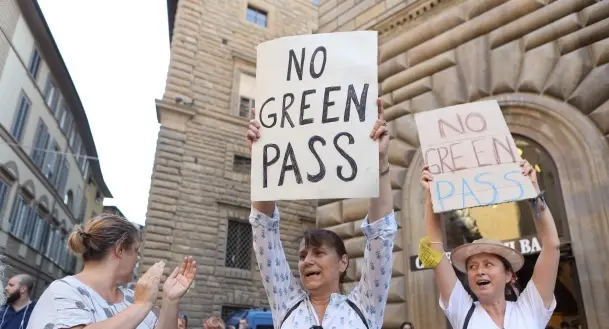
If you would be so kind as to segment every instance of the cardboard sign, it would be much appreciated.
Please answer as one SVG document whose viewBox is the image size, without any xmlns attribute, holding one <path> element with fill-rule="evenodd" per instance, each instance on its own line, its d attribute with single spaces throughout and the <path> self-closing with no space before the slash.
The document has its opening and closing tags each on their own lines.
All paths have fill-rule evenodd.
<svg viewBox="0 0 609 329">
<path fill-rule="evenodd" d="M 537 195 L 535 189 L 527 176 L 522 175 L 519 163 L 521 159 L 497 101 L 482 101 L 416 113 L 415 115 L 424 161 L 435 179 L 431 185 L 431 192 L 434 212 L 438 213 L 459 209 L 503 203 L 533 198 Z"/>
<path fill-rule="evenodd" d="M 503 241 L 504 245 L 518 251 L 523 255 L 527 255 L 539 253 L 541 250 L 541 245 L 537 237 L 533 236 L 531 237 L 527 237 L 515 240 L 511 240 Z M 413 271 L 427 270 L 427 268 L 424 268 L 417 254 L 412 256 L 410 256 L 410 270 Z M 446 258 L 450 261 L 451 252 L 446 252 Z"/>
<path fill-rule="evenodd" d="M 253 201 L 340 198 L 359 198 L 378 197 L 379 192 L 378 185 L 379 178 L 378 143 L 369 136 L 378 115 L 376 100 L 378 96 L 377 67 L 377 31 L 361 31 L 286 37 L 262 43 L 257 47 L 256 104 L 256 119 L 261 123 L 260 138 L 252 147 L 251 196 Z"/>
</svg>

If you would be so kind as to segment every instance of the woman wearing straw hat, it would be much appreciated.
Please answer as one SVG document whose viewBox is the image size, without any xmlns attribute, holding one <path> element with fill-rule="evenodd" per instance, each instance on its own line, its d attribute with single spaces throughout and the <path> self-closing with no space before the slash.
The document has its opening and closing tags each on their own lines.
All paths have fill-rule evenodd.
<svg viewBox="0 0 609 329">
<path fill-rule="evenodd" d="M 444 253 L 439 216 L 433 212 L 430 191 L 430 183 L 433 178 L 426 165 L 423 169 L 421 182 L 426 191 L 426 204 L 425 225 L 428 236 L 421 240 L 419 254 L 428 254 L 424 266 L 434 268 L 436 282 L 440 292 L 440 305 L 454 329 L 471 328 L 528 329 L 545 328 L 556 306 L 554 292 L 560 256 L 559 247 L 559 239 L 553 218 L 539 189 L 535 170 L 525 161 L 520 162 L 522 174 L 528 176 L 538 192 L 538 197 L 529 200 L 534 217 L 538 235 L 542 248 L 533 272 L 532 278 L 515 302 L 506 301 L 506 291 L 513 291 L 515 272 L 522 268 L 524 261 L 523 255 L 497 241 L 482 239 L 458 247 L 451 254 L 452 267 Z M 477 301 L 472 298 L 456 276 L 455 269 L 466 274 L 467 282 Z"/>
</svg>

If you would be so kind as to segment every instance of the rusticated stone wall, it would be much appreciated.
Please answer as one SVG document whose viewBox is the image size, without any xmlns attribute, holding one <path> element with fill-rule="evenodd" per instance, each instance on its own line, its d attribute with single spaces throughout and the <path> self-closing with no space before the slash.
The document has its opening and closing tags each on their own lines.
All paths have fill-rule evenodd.
<svg viewBox="0 0 609 329">
<path fill-rule="evenodd" d="M 261 307 L 268 304 L 253 255 L 250 270 L 225 267 L 228 220 L 234 219 L 247 222 L 250 209 L 250 188 L 249 173 L 234 168 L 234 156 L 249 157 L 245 139 L 248 118 L 240 117 L 238 104 L 239 72 L 255 73 L 256 46 L 263 41 L 289 35 L 311 33 L 316 26 L 317 9 L 310 0 L 250 1 L 209 1 L 181 0 L 169 4 L 177 7 L 171 45 L 171 61 L 169 65 L 166 90 L 163 99 L 157 101 L 157 113 L 161 127 L 159 132 L 149 199 L 145 236 L 141 261 L 143 274 L 155 261 L 164 260 L 168 263 L 167 273 L 187 255 L 192 255 L 198 263 L 196 283 L 182 300 L 181 308 L 190 317 L 190 328 L 201 328 L 202 320 L 212 315 L 221 315 L 222 307 Z M 282 238 L 288 260 L 295 270 L 298 259 L 298 237 L 305 227 L 315 225 L 315 203 L 308 201 L 280 203 Z M 246 8 L 248 4 L 267 12 L 268 27 L 264 28 L 246 21 Z"/>
<path fill-rule="evenodd" d="M 370 28 L 379 31 L 379 78 L 381 94 L 392 135 L 389 152 L 392 169 L 392 185 L 401 226 L 394 254 L 394 266 L 390 297 L 386 312 L 384 328 L 397 328 L 402 321 L 411 320 L 420 328 L 444 328 L 447 322 L 440 309 L 432 271 L 409 272 L 408 256 L 416 254 L 419 239 L 423 234 L 423 194 L 418 182 L 422 164 L 414 113 L 457 104 L 487 99 L 498 99 L 511 131 L 537 141 L 551 154 L 557 165 L 588 328 L 609 328 L 608 299 L 609 277 L 601 274 L 609 271 L 609 256 L 604 251 L 609 249 L 609 242 L 602 237 L 609 235 L 609 163 L 609 40 L 609 1 L 581 0 L 544 1 L 540 0 L 394 1 L 363 1 L 350 5 L 347 0 L 326 0 L 320 6 L 320 32 Z M 366 213 L 366 200 L 326 200 L 317 209 L 317 225 L 334 230 L 347 240 L 349 253 L 354 259 L 349 278 L 355 281 L 363 252 L 358 222 Z M 378 7 L 369 25 L 357 23 L 357 16 L 366 3 Z M 394 10 L 390 3 L 403 8 Z"/>
</svg>

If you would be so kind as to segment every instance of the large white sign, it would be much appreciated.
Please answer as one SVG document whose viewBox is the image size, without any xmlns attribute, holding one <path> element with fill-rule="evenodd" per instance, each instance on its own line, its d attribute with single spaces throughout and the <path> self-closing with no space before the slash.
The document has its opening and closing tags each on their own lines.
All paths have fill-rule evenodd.
<svg viewBox="0 0 609 329">
<path fill-rule="evenodd" d="M 370 133 L 378 114 L 376 103 L 378 95 L 377 68 L 377 31 L 360 31 L 287 37 L 261 43 L 257 49 L 256 96 L 256 119 L 261 123 L 260 138 L 252 147 L 251 196 L 253 201 L 310 199 L 378 197 L 379 166 L 378 159 L 378 142 L 371 140 Z"/>
<path fill-rule="evenodd" d="M 458 209 L 496 204 L 532 198 L 536 196 L 536 192 L 529 178 L 521 173 L 519 153 L 497 102 L 493 101 L 481 101 L 442 108 L 435 110 L 416 113 L 415 119 L 418 130 L 421 147 L 425 163 L 434 177 L 431 187 L 433 207 L 435 213 Z"/>
</svg>

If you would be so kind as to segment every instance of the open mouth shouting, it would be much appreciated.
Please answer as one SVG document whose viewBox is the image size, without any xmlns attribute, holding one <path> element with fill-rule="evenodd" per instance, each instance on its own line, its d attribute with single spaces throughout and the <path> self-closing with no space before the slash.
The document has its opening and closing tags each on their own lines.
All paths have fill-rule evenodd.
<svg viewBox="0 0 609 329">
<path fill-rule="evenodd" d="M 322 271 L 307 271 L 305 274 L 305 278 L 310 279 L 320 278 L 319 277 Z"/>
<path fill-rule="evenodd" d="M 479 287 L 488 285 L 489 283 L 490 285 L 490 281 L 485 279 L 479 279 L 481 280 L 477 280 L 476 283 Z"/>
</svg>

